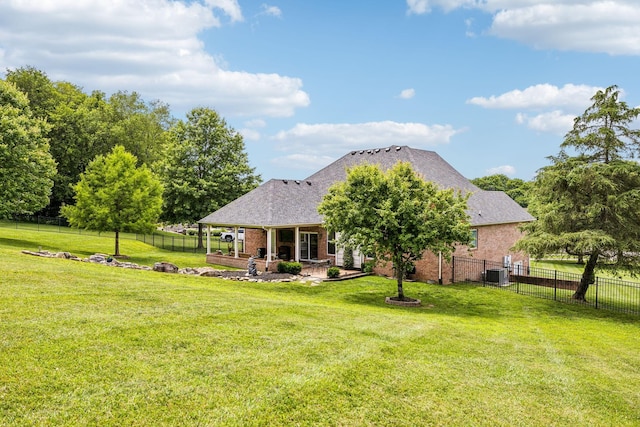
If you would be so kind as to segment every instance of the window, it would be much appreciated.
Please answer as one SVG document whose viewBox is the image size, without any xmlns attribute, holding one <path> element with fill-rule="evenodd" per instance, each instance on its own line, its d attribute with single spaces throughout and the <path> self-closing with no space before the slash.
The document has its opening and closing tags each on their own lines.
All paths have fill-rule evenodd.
<svg viewBox="0 0 640 427">
<path fill-rule="evenodd" d="M 469 246 L 470 249 L 476 249 L 478 246 L 478 230 L 476 229 L 472 229 L 471 232 L 472 238 L 470 243 Z"/>
<path fill-rule="evenodd" d="M 336 248 L 335 244 L 336 234 L 335 232 L 329 232 L 327 238 L 327 254 L 330 255 L 335 255 L 336 253 Z"/>
</svg>

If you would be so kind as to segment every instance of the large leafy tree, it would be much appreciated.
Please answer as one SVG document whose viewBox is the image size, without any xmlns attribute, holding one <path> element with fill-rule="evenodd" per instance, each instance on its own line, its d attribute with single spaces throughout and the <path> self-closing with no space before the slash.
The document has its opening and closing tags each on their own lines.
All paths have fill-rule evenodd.
<svg viewBox="0 0 640 427">
<path fill-rule="evenodd" d="M 335 183 L 324 197 L 318 209 L 328 230 L 340 233 L 339 244 L 351 244 L 385 262 L 391 261 L 396 275 L 399 300 L 406 300 L 403 289 L 403 277 L 415 261 L 421 259 L 426 251 L 441 253 L 448 260 L 458 244 L 468 244 L 471 238 L 466 198 L 450 189 L 441 190 L 415 173 L 408 162 L 400 162 L 384 173 L 377 165 L 364 164 L 348 169 L 346 181 Z"/>
<path fill-rule="evenodd" d="M 578 300 L 585 300 L 588 289 L 600 261 L 608 261 L 607 266 L 632 270 L 640 264 L 640 167 L 636 161 L 628 160 L 636 155 L 640 146 L 640 131 L 631 129 L 629 124 L 640 115 L 640 108 L 630 108 L 626 103 L 619 100 L 619 91 L 615 85 L 602 91 L 598 91 L 592 98 L 593 104 L 580 116 L 575 119 L 573 128 L 566 136 L 558 156 L 551 157 L 552 164 L 541 169 L 535 179 L 530 208 L 539 220 L 526 226 L 527 235 L 515 246 L 537 256 L 569 249 L 574 252 L 584 254 L 587 259 L 579 286 L 572 297 Z"/>
<path fill-rule="evenodd" d="M 525 208 L 528 206 L 529 200 L 529 193 L 531 186 L 531 182 L 516 178 L 510 178 L 503 174 L 494 174 L 488 176 L 472 179 L 471 182 L 475 185 L 484 190 L 491 191 L 503 191 L 521 206 Z"/>
<path fill-rule="evenodd" d="M 110 146 L 121 145 L 128 151 L 136 156 L 139 164 L 145 164 L 151 166 L 163 156 L 163 148 L 166 142 L 168 130 L 174 122 L 168 105 L 157 100 L 149 102 L 144 101 L 137 92 L 130 92 L 119 91 L 109 97 L 108 102 L 110 110 L 105 120 L 109 125 Z"/>
<path fill-rule="evenodd" d="M 40 210 L 48 204 L 54 177 L 56 172 L 56 165 L 50 154 L 48 142 L 46 138 L 47 125 L 45 121 L 32 115 L 26 95 L 21 92 L 11 83 L 0 80 L 0 217 L 6 217 L 15 214 L 28 214 Z"/>
<path fill-rule="evenodd" d="M 64 206 L 62 212 L 72 226 L 99 231 L 115 231 L 115 255 L 120 257 L 119 232 L 150 232 L 154 229 L 161 211 L 162 203 L 162 187 L 159 181 L 146 165 L 136 167 L 137 159 L 121 146 L 116 146 L 108 156 L 99 155 L 90 163 L 78 182 L 74 187 L 76 204 Z"/>
<path fill-rule="evenodd" d="M 72 185 L 78 182 L 79 176 L 97 155 L 107 155 L 115 145 L 121 145 L 138 158 L 138 164 L 146 164 L 150 166 L 161 157 L 168 129 L 173 121 L 168 106 L 158 101 L 146 103 L 137 92 L 117 92 L 109 97 L 99 90 L 86 95 L 80 87 L 64 81 L 52 82 L 45 73 L 32 67 L 24 67 L 7 71 L 7 80 L 15 84 L 29 99 L 31 109 L 35 116 L 46 120 L 49 125 L 46 135 L 50 144 L 50 151 L 58 166 L 58 172 L 54 179 L 54 185 L 50 204 L 45 214 L 57 215 L 61 205 L 73 203 Z"/>
<path fill-rule="evenodd" d="M 163 160 L 159 164 L 159 170 L 164 186 L 164 204 L 162 217 L 165 221 L 173 223 L 193 223 L 256 187 L 260 182 L 260 178 L 249 165 L 242 136 L 227 125 L 225 121 L 213 110 L 206 108 L 195 108 L 187 114 L 187 122 L 179 121 L 171 130 L 171 137 Z M 202 246 L 202 224 L 199 224 L 199 245 Z"/>
</svg>

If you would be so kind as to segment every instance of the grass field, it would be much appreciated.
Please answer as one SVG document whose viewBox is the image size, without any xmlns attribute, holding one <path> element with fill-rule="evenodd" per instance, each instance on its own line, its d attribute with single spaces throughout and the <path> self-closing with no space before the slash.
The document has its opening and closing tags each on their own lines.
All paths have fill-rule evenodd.
<svg viewBox="0 0 640 427">
<path fill-rule="evenodd" d="M 134 271 L 56 259 L 35 258 L 20 253 L 21 249 L 65 250 L 80 255 L 111 251 L 111 239 L 0 229 L 0 426 L 46 425 L 220 425 L 443 426 L 636 426 L 640 424 L 640 325 L 637 317 L 594 310 L 466 284 L 447 286 L 407 283 L 404 292 L 423 301 L 422 308 L 412 309 L 384 305 L 384 297 L 395 293 L 395 282 L 375 276 L 314 286 L 300 283 L 245 283 L 142 271 Z M 203 265 L 203 255 L 162 252 L 139 242 L 123 241 L 123 250 L 135 262 L 149 265 L 158 260 L 173 261 L 181 267 Z"/>
</svg>

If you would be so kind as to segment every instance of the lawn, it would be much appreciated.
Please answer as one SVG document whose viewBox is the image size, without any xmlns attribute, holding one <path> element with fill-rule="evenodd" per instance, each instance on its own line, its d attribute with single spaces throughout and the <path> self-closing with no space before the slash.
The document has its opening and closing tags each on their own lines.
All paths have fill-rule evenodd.
<svg viewBox="0 0 640 427">
<path fill-rule="evenodd" d="M 62 249 L 81 255 L 110 250 L 112 239 L 93 237 L 59 239 L 56 234 L 0 228 L 0 393 L 0 424 L 8 426 L 41 425 L 238 425 L 501 426 L 637 426 L 640 421 L 640 324 L 637 318 L 464 284 L 449 286 L 407 283 L 404 292 L 423 301 L 422 308 L 412 309 L 384 305 L 384 297 L 395 293 L 395 282 L 379 276 L 313 285 L 300 283 L 250 283 L 122 269 L 56 259 L 36 258 L 21 254 L 20 249 Z M 203 255 L 160 252 L 137 241 L 123 241 L 123 250 L 139 263 L 167 260 L 182 266 L 202 265 Z"/>
</svg>

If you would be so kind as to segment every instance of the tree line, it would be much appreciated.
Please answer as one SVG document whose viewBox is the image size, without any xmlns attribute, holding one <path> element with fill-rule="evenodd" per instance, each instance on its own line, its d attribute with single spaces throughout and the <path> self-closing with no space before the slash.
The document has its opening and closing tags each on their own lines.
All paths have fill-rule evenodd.
<svg viewBox="0 0 640 427">
<path fill-rule="evenodd" d="M 0 81 L 0 178 L 3 184 L 0 190 L 0 217 L 36 213 L 49 216 L 66 215 L 74 225 L 100 227 L 119 225 L 109 231 L 149 231 L 160 220 L 172 223 L 192 223 L 259 185 L 262 179 L 249 164 L 242 136 L 228 125 L 215 110 L 208 108 L 195 108 L 186 114 L 186 120 L 177 120 L 172 116 L 169 105 L 159 100 L 147 102 L 136 92 L 119 91 L 108 96 L 102 91 L 84 92 L 82 88 L 70 82 L 52 80 L 41 70 L 28 66 L 6 71 L 6 77 Z M 152 221 L 139 221 L 147 215 L 138 215 L 138 221 L 116 221 L 112 218 L 97 218 L 105 209 L 94 205 L 95 211 L 80 221 L 77 206 L 82 204 L 86 212 L 90 204 L 96 205 L 108 191 L 113 193 L 110 207 L 116 212 L 126 213 L 125 199 L 140 197 L 141 184 L 156 196 L 146 200 L 149 210 L 157 214 Z M 149 178 L 134 184 L 136 175 L 114 165 L 143 170 Z M 108 175 L 104 170 L 105 164 L 117 168 Z"/>
</svg>

